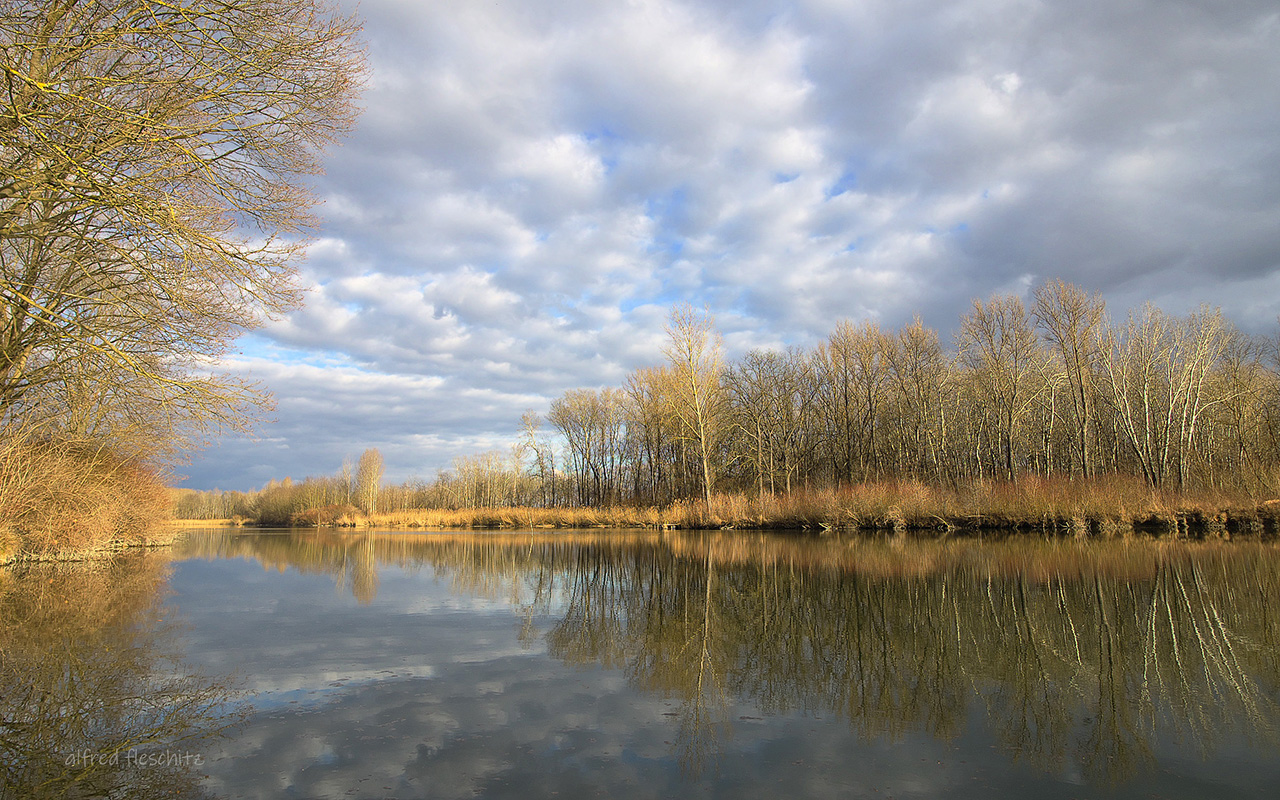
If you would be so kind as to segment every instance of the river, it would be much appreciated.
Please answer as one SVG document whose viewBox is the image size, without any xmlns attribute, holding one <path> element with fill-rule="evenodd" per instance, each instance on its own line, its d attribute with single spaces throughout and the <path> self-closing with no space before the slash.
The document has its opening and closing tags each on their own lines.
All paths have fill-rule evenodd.
<svg viewBox="0 0 1280 800">
<path fill-rule="evenodd" d="M 1000 540 L 633 531 L 414 534 L 195 530 L 172 549 L 127 554 L 109 562 L 12 568 L 0 573 L 4 798 L 83 796 L 273 798 L 532 798 L 803 797 L 1272 798 L 1280 796 L 1280 546 L 1264 542 Z"/>
</svg>

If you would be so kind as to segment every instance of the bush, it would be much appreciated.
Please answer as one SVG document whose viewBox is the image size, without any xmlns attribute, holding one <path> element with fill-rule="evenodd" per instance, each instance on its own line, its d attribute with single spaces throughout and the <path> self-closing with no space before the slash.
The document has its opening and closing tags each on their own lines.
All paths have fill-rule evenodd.
<svg viewBox="0 0 1280 800">
<path fill-rule="evenodd" d="M 153 470 L 139 459 L 123 457 L 103 445 L 63 440 L 26 440 L 13 437 L 0 438 L 0 561 L 18 556 L 48 557 L 82 552 L 105 546 L 148 543 L 157 537 L 156 525 L 169 515 L 170 493 Z"/>
</svg>

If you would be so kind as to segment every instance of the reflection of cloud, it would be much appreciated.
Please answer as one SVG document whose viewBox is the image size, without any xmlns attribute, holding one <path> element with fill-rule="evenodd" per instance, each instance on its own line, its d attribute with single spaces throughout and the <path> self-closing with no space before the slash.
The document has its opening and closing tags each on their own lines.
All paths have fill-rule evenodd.
<svg viewBox="0 0 1280 800">
<path fill-rule="evenodd" d="M 1120 4 L 999 0 L 834 3 L 667 0 L 639 3 L 550 2 L 430 3 L 349 0 L 364 20 L 372 71 L 359 127 L 317 183 L 328 219 L 306 269 L 310 305 L 263 332 L 284 353 L 332 358 L 335 382 L 352 373 L 384 386 L 341 433 L 321 436 L 343 417 L 308 407 L 327 398 L 325 382 L 293 370 L 261 370 L 281 402 L 278 427 L 294 450 L 264 466 L 292 475 L 335 469 L 345 449 L 405 442 L 393 474 L 431 473 L 487 435 L 501 441 L 514 434 L 520 412 L 576 386 L 616 384 L 628 370 L 660 358 L 661 311 L 678 299 L 714 308 L 733 348 L 815 340 L 840 318 L 873 316 L 896 326 L 918 311 L 945 334 L 972 299 L 1029 278 L 1063 277 L 1104 293 L 1118 310 L 1153 296 L 1176 312 L 1208 299 L 1253 330 L 1271 325 L 1279 308 L 1277 109 L 1280 105 L 1280 28 L 1271 2 L 1200 4 L 1146 0 Z M 248 448 L 235 443 L 192 470 L 197 484 L 244 488 L 266 477 L 238 466 Z M 456 405 L 470 412 L 458 429 L 448 416 Z M 426 394 L 415 378 L 439 382 Z M 440 441 L 408 441 L 427 432 Z"/>
<path fill-rule="evenodd" d="M 1156 794 L 1216 780 L 1233 788 L 1280 782 L 1280 765 L 1254 758 L 1249 771 L 1223 771 L 1241 757 L 1247 730 L 1265 739 L 1277 710 L 1264 690 L 1276 673 L 1267 602 L 1278 576 L 1268 547 L 1056 545 L 805 540 L 669 534 L 594 534 L 214 535 L 191 552 L 249 552 L 289 568 L 265 572 L 253 561 L 179 562 L 175 574 L 179 605 L 194 624 L 188 653 L 195 662 L 225 666 L 231 653 L 253 687 L 272 692 L 214 772 L 215 787 L 232 795 L 448 797 L 469 795 L 744 796 L 872 794 L 973 797 L 1039 794 L 1047 787 L 1134 779 Z M 333 577 L 352 541 L 365 542 L 380 566 L 379 595 L 363 607 Z M 522 603 L 544 606 L 510 587 L 546 586 L 550 574 L 561 584 L 549 612 L 531 620 L 546 636 L 524 636 Z M 510 605 L 466 596 L 468 590 L 511 597 Z M 1243 575 L 1262 591 L 1235 593 Z M 1133 757 L 1151 751 L 1159 769 Z"/>
<path fill-rule="evenodd" d="M 953 773 L 919 768 L 948 757 L 942 744 L 911 740 L 894 747 L 856 745 L 846 732 L 828 730 L 822 738 L 804 735 L 813 722 L 799 719 L 765 727 L 743 723 L 722 759 L 714 781 L 688 783 L 672 753 L 678 723 L 663 714 L 674 707 L 657 697 L 634 696 L 614 675 L 596 668 L 567 672 L 546 658 L 502 658 L 468 666 L 452 665 L 430 680 L 396 681 L 349 690 L 321 708 L 279 709 L 257 716 L 214 766 L 211 789 L 228 796 L 273 797 L 286 790 L 305 797 L 340 797 L 353 788 L 357 797 L 575 797 L 601 792 L 616 798 L 729 795 L 746 798 L 838 796 L 875 785 L 930 792 L 961 779 Z M 866 760 L 849 757 L 860 751 Z"/>
<path fill-rule="evenodd" d="M 315 703 L 367 682 L 429 678 L 445 663 L 481 661 L 501 655 L 528 653 L 528 645 L 513 641 L 499 649 L 494 643 L 520 625 L 507 604 L 481 598 L 458 597 L 439 584 L 415 582 L 413 592 L 396 591 L 404 585 L 404 575 L 383 576 L 393 584 L 376 603 L 377 615 L 360 609 L 357 601 L 325 575 L 273 574 L 253 568 L 247 574 L 250 580 L 236 599 L 219 603 L 216 612 L 183 604 L 183 612 L 199 622 L 190 635 L 189 657 L 217 671 L 237 673 L 244 690 L 260 696 L 258 703 Z M 245 574 L 243 562 L 179 562 L 180 581 L 193 589 L 211 591 L 233 576 L 239 582 Z M 223 647 L 227 640 L 237 641 L 234 650 Z"/>
</svg>

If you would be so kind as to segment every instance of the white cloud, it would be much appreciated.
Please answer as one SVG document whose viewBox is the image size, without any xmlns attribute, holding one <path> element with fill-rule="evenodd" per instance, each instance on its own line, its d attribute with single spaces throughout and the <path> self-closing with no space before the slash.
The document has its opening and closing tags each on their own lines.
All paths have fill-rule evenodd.
<svg viewBox="0 0 1280 800">
<path fill-rule="evenodd" d="M 994 0 L 913 3 L 744 0 L 637 0 L 625 3 L 426 3 L 367 0 L 360 4 L 373 68 L 364 117 L 351 141 L 331 155 L 328 176 L 317 181 L 326 221 L 303 278 L 314 286 L 307 307 L 263 332 L 281 346 L 335 358 L 368 373 L 444 380 L 451 392 L 493 390 L 536 407 L 574 386 L 618 383 L 630 369 L 659 359 L 663 311 L 678 299 L 711 306 L 736 345 L 813 342 L 843 317 L 873 317 L 894 326 L 919 313 L 946 334 L 972 299 L 1022 280 L 1064 277 L 1125 303 L 1170 286 L 1218 305 L 1252 329 L 1272 324 L 1280 305 L 1257 294 L 1280 270 L 1280 147 L 1280 15 L 1266 2 L 1210 6 L 1165 0 L 1120 4 Z M 438 432 L 460 452 L 482 428 L 498 439 L 518 422 L 518 409 L 505 428 L 494 415 L 462 422 L 468 433 Z M 315 387 L 283 373 L 270 379 L 282 407 Z M 422 433 L 421 417 L 388 415 L 383 424 L 389 439 Z M 443 445 L 420 456 L 425 473 L 439 466 Z M 388 388 L 377 402 L 398 403 L 400 389 Z"/>
</svg>

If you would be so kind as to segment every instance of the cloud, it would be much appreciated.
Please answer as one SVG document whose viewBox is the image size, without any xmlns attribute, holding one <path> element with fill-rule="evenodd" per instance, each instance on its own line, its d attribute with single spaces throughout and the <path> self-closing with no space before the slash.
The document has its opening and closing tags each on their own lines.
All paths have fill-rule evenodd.
<svg viewBox="0 0 1280 800">
<path fill-rule="evenodd" d="M 373 72 L 354 137 L 328 158 L 328 175 L 316 181 L 326 223 L 304 269 L 309 305 L 249 339 L 306 360 L 322 353 L 340 368 L 390 380 L 364 410 L 374 432 L 392 442 L 433 435 L 440 444 L 404 452 L 427 475 L 488 433 L 496 442 L 515 428 L 497 418 L 521 403 L 541 409 L 567 388 L 618 384 L 630 370 L 660 360 L 663 311 L 676 301 L 710 306 L 734 348 L 814 343 L 843 318 L 874 318 L 893 327 L 920 313 L 945 339 L 972 298 L 1060 277 L 1105 294 L 1115 311 L 1154 298 L 1176 313 L 1210 301 L 1250 331 L 1272 330 L 1280 306 L 1273 291 L 1280 268 L 1280 143 L 1280 14 L 1265 2 L 1217 5 L 1165 0 L 1118 5 L 1084 0 L 1050 4 L 1011 0 L 889 2 L 646 0 L 624 3 L 421 3 L 368 0 L 360 4 Z M 299 454 L 327 463 L 370 442 L 297 443 L 291 433 L 320 425 L 299 399 L 321 389 L 323 378 L 280 370 L 269 376 L 281 408 L 270 436 L 286 438 L 297 458 L 272 461 L 292 474 L 319 470 Z M 434 405 L 455 408 L 472 392 L 500 397 L 467 422 Z M 209 476 L 234 468 L 218 450 L 191 472 Z M 418 379 L 441 382 L 430 396 L 416 387 Z"/>
</svg>

